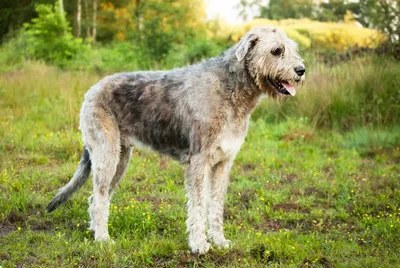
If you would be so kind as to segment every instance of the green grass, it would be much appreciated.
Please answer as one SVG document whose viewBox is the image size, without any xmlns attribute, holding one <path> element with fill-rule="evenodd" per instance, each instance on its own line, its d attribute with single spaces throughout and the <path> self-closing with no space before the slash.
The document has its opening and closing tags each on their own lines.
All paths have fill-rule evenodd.
<svg viewBox="0 0 400 268">
<path fill-rule="evenodd" d="M 273 267 L 387 267 L 399 267 L 400 261 L 400 128 L 393 124 L 378 127 L 360 124 L 347 132 L 326 128 L 321 129 L 302 113 L 274 124 L 262 116 L 270 101 L 266 100 L 251 123 L 248 135 L 233 168 L 225 210 L 225 235 L 234 242 L 231 250 L 214 250 L 202 257 L 190 255 L 185 228 L 185 203 L 183 181 L 184 167 L 169 159 L 145 150 L 135 150 L 129 169 L 112 201 L 109 228 L 115 244 L 95 243 L 88 227 L 87 198 L 91 192 L 91 183 L 87 183 L 69 202 L 50 215 L 43 210 L 58 188 L 68 182 L 78 164 L 82 147 L 78 126 L 79 109 L 84 92 L 100 78 L 88 73 L 62 71 L 29 61 L 21 69 L 0 74 L 0 216 L 0 263 L 2 267 L 24 266 L 137 267 L 220 267 L 257 267 L 269 265 Z M 310 76 L 317 77 L 332 71 L 339 81 L 345 80 L 351 85 L 351 77 L 346 77 L 344 71 L 315 69 Z M 305 83 L 304 90 L 314 87 L 315 81 Z M 303 101 L 303 93 L 299 91 L 299 98 Z M 327 90 L 334 90 L 331 85 Z"/>
</svg>

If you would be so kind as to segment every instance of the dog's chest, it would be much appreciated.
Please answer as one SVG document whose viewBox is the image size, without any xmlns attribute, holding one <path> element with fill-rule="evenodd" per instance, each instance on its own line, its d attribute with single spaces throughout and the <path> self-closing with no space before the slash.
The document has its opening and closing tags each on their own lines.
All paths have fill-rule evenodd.
<svg viewBox="0 0 400 268">
<path fill-rule="evenodd" d="M 214 165 L 222 161 L 233 159 L 239 151 L 241 146 L 244 141 L 244 135 L 238 136 L 233 135 L 229 133 L 227 133 L 216 140 L 211 153 L 211 164 Z"/>
<path fill-rule="evenodd" d="M 222 137 L 222 138 L 219 146 L 224 155 L 230 158 L 230 157 L 234 157 L 238 152 L 244 140 L 244 136 L 242 136 L 236 137 L 232 135 L 228 135 L 224 137 Z"/>
</svg>

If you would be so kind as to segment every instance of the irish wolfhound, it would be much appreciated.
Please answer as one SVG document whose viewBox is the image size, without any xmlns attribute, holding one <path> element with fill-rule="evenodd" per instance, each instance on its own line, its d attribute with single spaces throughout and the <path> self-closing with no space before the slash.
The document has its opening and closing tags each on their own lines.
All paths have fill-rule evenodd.
<svg viewBox="0 0 400 268">
<path fill-rule="evenodd" d="M 51 212 L 68 199 L 87 179 L 91 170 L 93 171 L 93 195 L 90 201 L 89 213 L 91 218 L 90 229 L 94 231 L 95 240 L 109 240 L 108 226 L 109 202 L 113 192 L 123 176 L 130 159 L 133 146 L 136 141 L 146 145 L 159 152 L 170 156 L 188 164 L 185 181 L 188 216 L 186 221 L 190 248 L 194 253 L 204 254 L 209 250 L 211 241 L 217 248 L 227 248 L 231 242 L 225 238 L 223 231 L 223 206 L 228 184 L 230 170 L 235 157 L 247 133 L 250 116 L 262 96 L 276 97 L 296 94 L 294 85 L 304 79 L 305 68 L 302 59 L 297 52 L 296 44 L 280 30 L 273 27 L 259 27 L 251 30 L 235 45 L 218 56 L 190 66 L 169 71 L 157 71 L 121 73 L 106 77 L 96 84 L 86 93 L 80 116 L 80 128 L 83 134 L 84 150 L 82 158 L 77 170 L 68 184 L 61 189 L 47 207 L 47 211 Z"/>
</svg>

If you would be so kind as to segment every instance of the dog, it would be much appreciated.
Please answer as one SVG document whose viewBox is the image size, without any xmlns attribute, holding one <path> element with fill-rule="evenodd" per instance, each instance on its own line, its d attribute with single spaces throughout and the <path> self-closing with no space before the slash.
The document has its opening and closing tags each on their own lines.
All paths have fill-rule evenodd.
<svg viewBox="0 0 400 268">
<path fill-rule="evenodd" d="M 83 135 L 84 147 L 82 158 L 78 167 L 71 180 L 60 190 L 47 207 L 47 211 L 51 212 L 68 199 L 88 178 L 91 170 L 93 174 L 93 195 L 90 199 L 89 213 L 91 218 L 89 229 L 93 231 L 95 239 L 100 241 L 109 240 L 108 226 L 109 204 L 113 192 L 123 176 L 130 160 L 133 146 L 138 142 L 146 145 L 156 151 L 176 159 L 188 165 L 185 177 L 185 184 L 188 217 L 186 223 L 189 236 L 189 247 L 193 253 L 204 254 L 208 252 L 212 243 L 218 248 L 228 248 L 231 242 L 225 238 L 223 230 L 223 207 L 228 185 L 230 169 L 247 133 L 251 114 L 262 97 L 266 96 L 274 99 L 281 98 L 296 94 L 296 85 L 305 79 L 305 65 L 297 50 L 297 44 L 282 31 L 274 27 L 257 27 L 245 34 L 239 42 L 218 56 L 193 65 L 168 71 L 145 71 L 120 73 L 106 77 L 93 86 L 85 95 L 80 115 L 80 129 Z"/>
</svg>

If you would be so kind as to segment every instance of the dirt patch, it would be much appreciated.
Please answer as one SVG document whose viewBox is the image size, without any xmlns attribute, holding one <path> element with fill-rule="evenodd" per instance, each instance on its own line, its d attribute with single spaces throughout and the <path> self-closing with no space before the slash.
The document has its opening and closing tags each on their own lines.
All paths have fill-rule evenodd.
<svg viewBox="0 0 400 268">
<path fill-rule="evenodd" d="M 259 224 L 255 226 L 259 230 L 268 232 L 273 231 L 278 231 L 282 229 L 287 230 L 291 230 L 295 229 L 307 232 L 310 231 L 317 231 L 325 233 L 332 229 L 336 229 L 348 231 L 354 231 L 354 229 L 349 229 L 355 225 L 351 224 L 345 223 L 345 226 L 343 221 L 336 219 L 329 219 L 322 223 L 314 221 L 310 219 L 304 219 L 296 220 L 292 219 L 286 220 L 280 220 L 272 219 L 267 217 Z"/>
<path fill-rule="evenodd" d="M 280 263 L 278 258 L 274 251 L 271 251 L 267 250 L 266 246 L 261 244 L 254 248 L 250 250 L 250 256 L 260 262 L 269 263 Z"/>
<path fill-rule="evenodd" d="M 6 253 L 2 253 L 0 256 L 0 260 L 4 261 L 11 260 L 11 258 L 10 254 L 5 252 Z"/>
<path fill-rule="evenodd" d="M 247 189 L 240 192 L 240 199 L 239 199 L 241 204 L 244 205 L 245 208 L 248 209 L 252 206 L 250 204 L 256 197 L 256 191 L 251 189 Z"/>
<path fill-rule="evenodd" d="M 12 232 L 16 230 L 17 228 L 13 225 L 11 223 L 5 222 L 0 222 L 0 237 L 7 235 L 7 234 Z"/>
<path fill-rule="evenodd" d="M 296 188 L 292 188 L 291 190 L 291 194 L 295 196 L 300 196 L 301 194 L 300 190 Z"/>
<path fill-rule="evenodd" d="M 308 259 L 309 258 L 304 259 L 303 264 L 298 267 L 303 268 L 314 267 L 315 263 L 316 265 L 317 263 L 318 267 L 329 268 L 333 267 L 333 266 L 329 260 L 325 257 L 320 257 L 322 258 L 318 258 L 316 261 L 312 261 Z"/>
<path fill-rule="evenodd" d="M 50 231 L 54 230 L 52 223 L 50 221 L 46 221 L 44 222 L 36 222 L 30 223 L 30 229 L 33 231 Z"/>
<path fill-rule="evenodd" d="M 392 147 L 394 148 L 386 147 L 381 147 L 377 148 L 372 148 L 368 150 L 360 152 L 361 157 L 373 160 L 377 160 L 377 158 L 384 158 L 386 162 L 387 161 L 391 162 L 392 163 L 400 163 L 400 151 L 399 147 Z"/>
<path fill-rule="evenodd" d="M 256 166 L 252 164 L 244 164 L 246 165 L 242 165 L 243 170 L 246 171 L 252 171 L 256 169 Z"/>
<path fill-rule="evenodd" d="M 267 218 L 266 217 L 262 223 L 257 225 L 257 229 L 264 231 L 278 231 L 282 229 L 287 230 L 291 230 L 295 229 L 299 230 L 308 231 L 318 230 L 320 231 L 322 230 L 321 226 L 318 225 L 312 222 L 312 220 L 308 219 L 304 219 L 296 220 L 292 219 L 284 221 L 285 220 L 278 220 Z"/>
<path fill-rule="evenodd" d="M 325 268 L 329 268 L 333 267 L 330 261 L 325 257 L 322 257 L 318 259 L 317 263 L 321 265 L 323 265 L 321 266 Z"/>
<path fill-rule="evenodd" d="M 245 164 L 241 165 L 237 173 L 243 176 L 248 177 L 248 179 L 253 180 L 255 179 L 253 178 L 252 178 L 254 170 L 256 169 L 256 166 L 252 164 Z"/>
<path fill-rule="evenodd" d="M 283 140 L 288 141 L 298 140 L 305 141 L 312 141 L 314 137 L 314 135 L 312 132 L 299 130 L 295 130 L 290 133 L 284 136 L 283 139 Z"/>
<path fill-rule="evenodd" d="M 162 203 L 163 202 L 168 201 L 168 200 L 155 196 L 141 196 L 143 197 L 138 197 L 135 199 L 139 202 L 146 202 L 146 201 L 151 203 L 155 205 L 158 205 Z"/>
<path fill-rule="evenodd" d="M 329 164 L 327 165 L 325 165 L 322 170 L 323 170 L 323 172 L 327 175 L 329 179 L 334 179 L 335 175 L 335 167 L 333 165 Z"/>
<path fill-rule="evenodd" d="M 299 180 L 299 178 L 297 174 L 290 173 L 292 174 L 288 174 L 282 181 L 284 183 L 292 183 Z"/>
<path fill-rule="evenodd" d="M 308 187 L 304 189 L 304 195 L 310 196 L 314 196 L 318 198 L 327 198 L 328 196 L 328 194 L 324 191 L 322 191 L 318 189 L 315 187 Z"/>
<path fill-rule="evenodd" d="M 273 207 L 274 210 L 293 211 L 296 211 L 304 213 L 310 213 L 310 209 L 308 208 L 306 208 L 294 203 L 283 203 L 275 205 Z"/>
<path fill-rule="evenodd" d="M 26 221 L 27 220 L 27 216 L 23 214 L 14 211 L 10 212 L 10 213 L 7 218 L 8 222 L 13 223 L 13 224 L 16 223 L 21 223 Z"/>
<path fill-rule="evenodd" d="M 160 170 L 164 170 L 168 169 L 170 160 L 169 159 L 168 157 L 162 156 L 161 156 L 159 160 L 159 166 Z"/>
<path fill-rule="evenodd" d="M 256 227 L 257 229 L 265 231 L 278 231 L 281 229 L 282 229 L 283 224 L 281 221 L 269 219 L 266 219 L 262 224 L 258 224 Z"/>
</svg>

